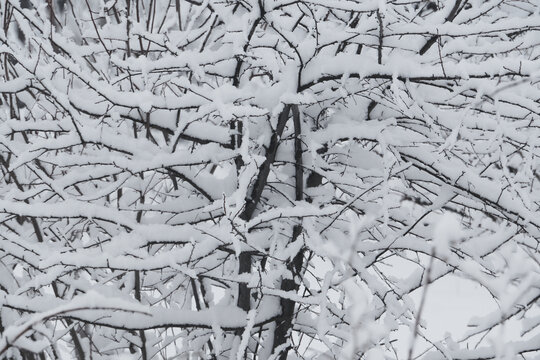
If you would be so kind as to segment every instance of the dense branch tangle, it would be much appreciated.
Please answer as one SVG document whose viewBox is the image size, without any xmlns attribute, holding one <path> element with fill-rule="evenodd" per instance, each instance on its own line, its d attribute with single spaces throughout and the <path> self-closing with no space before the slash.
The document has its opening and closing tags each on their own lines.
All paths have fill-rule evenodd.
<svg viewBox="0 0 540 360">
<path fill-rule="evenodd" d="M 493 358 L 500 355 L 485 339 L 507 321 L 529 319 L 512 351 L 526 357 L 538 350 L 538 321 L 532 320 L 539 294 L 538 141 L 540 117 L 538 75 L 540 24 L 537 1 L 352 1 L 212 0 L 24 1 L 8 0 L 0 4 L 3 29 L 0 33 L 0 165 L 2 172 L 0 203 L 0 356 L 16 359 L 117 359 L 120 355 L 147 360 L 190 356 L 216 359 L 327 358 L 394 357 L 408 347 L 410 337 L 398 336 L 398 329 L 425 340 L 410 350 L 427 349 L 434 358 Z M 416 290 L 452 275 L 479 282 L 502 311 L 478 321 L 458 348 L 425 336 L 410 296 Z M 447 218 L 441 214 L 451 214 L 460 224 L 446 242 L 436 237 Z"/>
</svg>

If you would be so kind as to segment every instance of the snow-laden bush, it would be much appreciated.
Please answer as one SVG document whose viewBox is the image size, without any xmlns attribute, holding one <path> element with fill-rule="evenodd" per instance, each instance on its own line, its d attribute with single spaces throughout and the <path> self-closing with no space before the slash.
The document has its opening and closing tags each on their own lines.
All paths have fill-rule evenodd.
<svg viewBox="0 0 540 360">
<path fill-rule="evenodd" d="M 7 0 L 0 2 L 0 62 L 0 358 L 13 359 L 322 359 L 449 359 L 534 358 L 540 348 L 539 162 L 540 128 L 540 3 L 536 0 L 140 0 Z M 429 331 L 424 312 L 436 285 L 446 280 L 477 284 L 488 313 L 469 319 L 467 332 L 440 337 Z"/>
</svg>

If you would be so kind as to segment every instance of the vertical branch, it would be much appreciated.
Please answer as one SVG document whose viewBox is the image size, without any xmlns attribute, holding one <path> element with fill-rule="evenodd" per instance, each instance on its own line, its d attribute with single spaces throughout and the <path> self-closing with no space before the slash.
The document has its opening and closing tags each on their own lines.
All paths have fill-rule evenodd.
<svg viewBox="0 0 540 360">
<path fill-rule="evenodd" d="M 270 166 L 274 162 L 279 142 L 283 132 L 290 113 L 291 105 L 285 105 L 279 116 L 277 125 L 271 137 L 270 142 L 265 155 L 265 159 L 259 170 L 259 173 L 252 190 L 251 196 L 246 201 L 246 205 L 244 210 L 240 217 L 244 220 L 247 221 L 251 219 L 258 204 L 267 181 L 270 170 Z"/>
<path fill-rule="evenodd" d="M 135 297 L 138 302 L 141 302 L 141 286 L 140 271 L 135 271 L 134 283 Z M 146 345 L 146 340 L 145 331 L 143 330 L 139 330 L 139 336 L 141 340 L 141 346 L 142 360 L 148 360 L 148 357 Z"/>
<path fill-rule="evenodd" d="M 274 332 L 274 340 L 272 352 L 280 351 L 279 360 L 286 360 L 290 346 L 282 347 L 289 340 L 293 325 L 295 301 L 287 298 L 280 298 L 281 311 L 280 322 L 277 323 Z M 300 137 L 301 133 L 301 126 L 299 110 L 297 105 L 293 105 L 292 109 L 294 128 L 294 146 L 295 168 L 295 197 L 297 202 L 303 200 L 303 175 L 302 144 Z M 290 279 L 283 279 L 281 285 L 281 290 L 285 292 L 297 292 L 299 288 L 299 284 L 297 280 L 301 273 L 303 265 L 304 249 L 302 248 L 287 265 L 287 269 L 293 277 Z M 297 241 L 302 231 L 302 225 L 295 225 L 293 228 L 291 242 Z"/>
<path fill-rule="evenodd" d="M 195 301 L 196 308 L 198 311 L 202 310 L 202 305 L 199 296 L 197 286 L 193 277 L 190 281 L 192 289 L 193 296 Z M 207 344 L 210 354 L 211 359 L 215 360 L 216 359 L 216 355 L 214 351 L 214 348 L 210 339 L 208 339 Z M 202 288 L 202 284 L 201 286 L 201 292 L 203 292 L 203 302 L 204 300 L 204 291 Z M 204 305 L 207 306 L 207 304 Z"/>
<path fill-rule="evenodd" d="M 274 160 L 279 138 L 283 131 L 287 120 L 290 107 L 286 105 L 279 118 L 277 128 L 272 137 L 270 146 L 267 151 L 266 158 L 261 168 L 250 198 L 246 199 L 246 205 L 243 212 L 240 216 L 243 220 L 247 221 L 251 219 L 262 194 L 263 189 L 265 187 L 271 164 Z M 237 305 L 246 312 L 250 310 L 250 294 L 251 292 L 246 283 L 239 283 Z M 242 128 L 243 126 L 241 121 L 231 120 L 230 126 L 231 130 L 231 144 L 233 148 L 237 148 L 241 146 Z M 242 274 L 251 272 L 252 260 L 251 255 L 246 252 L 242 252 L 239 256 L 239 266 L 238 273 Z M 240 81 L 240 75 L 243 62 L 242 58 L 238 56 L 233 79 L 233 86 L 239 87 Z M 247 41 L 243 49 L 245 53 L 260 21 L 262 17 L 258 17 L 254 22 L 249 32 Z M 237 172 L 243 164 L 240 156 L 235 158 Z"/>
<path fill-rule="evenodd" d="M 137 25 L 139 25 L 141 21 L 141 17 L 140 10 L 139 0 L 135 0 L 135 11 L 137 23 Z M 138 37 L 140 48 L 141 54 L 143 53 L 144 49 L 142 41 L 142 37 L 139 35 L 137 35 Z"/>
<path fill-rule="evenodd" d="M 134 278 L 134 288 L 135 296 L 136 300 L 140 303 L 142 298 L 141 293 L 141 287 L 142 279 L 141 281 L 140 271 L 136 270 Z M 139 332 L 139 336 L 141 341 L 141 346 L 142 360 L 148 360 L 148 356 L 146 344 L 146 337 L 145 332 L 142 328 Z M 142 186 L 140 192 L 140 203 L 143 204 L 145 203 L 145 196 L 144 191 Z M 143 210 L 138 210 L 136 219 L 137 223 L 140 223 L 143 215 Z M 141 180 L 144 179 L 144 174 L 141 172 L 140 174 Z M 146 135 L 147 139 L 151 138 L 148 132 Z"/>
<path fill-rule="evenodd" d="M 250 296 L 251 292 L 247 284 L 243 282 L 239 284 L 237 306 L 246 312 L 250 310 Z M 242 252 L 239 256 L 239 271 L 238 269 L 239 274 L 243 274 L 251 272 L 252 260 L 251 255 L 247 252 Z"/>
<path fill-rule="evenodd" d="M 295 200 L 299 201 L 303 200 L 303 171 L 302 148 L 302 142 L 300 137 L 301 133 L 301 127 L 300 116 L 298 108 L 298 105 L 293 105 L 292 108 L 293 117 L 294 133 L 294 143 L 295 165 Z"/>
<path fill-rule="evenodd" d="M 181 13 L 180 4 L 180 0 L 175 0 L 176 2 L 176 10 L 178 18 L 178 27 L 181 32 L 182 30 L 182 24 Z"/>
<path fill-rule="evenodd" d="M 231 137 L 233 148 L 237 148 L 241 146 L 242 139 L 243 125 L 241 121 L 231 120 L 230 128 L 232 133 Z M 233 79 L 233 86 L 238 88 L 240 84 L 241 71 L 243 63 L 243 59 L 239 56 L 235 59 L 237 60 L 234 74 Z M 243 48 L 244 53 L 248 49 L 249 45 L 257 27 L 262 18 L 263 17 L 258 17 L 254 22 L 252 26 L 248 35 L 247 41 Z M 241 157 L 234 158 L 238 170 L 243 165 Z M 235 136 L 236 140 L 233 140 Z"/>
<path fill-rule="evenodd" d="M 378 11 L 376 12 L 379 26 L 379 30 L 378 57 L 378 64 L 382 64 L 382 52 L 383 44 L 384 30 L 383 25 L 384 27 L 382 16 L 380 10 L 376 10 Z"/>
<path fill-rule="evenodd" d="M 126 19 L 126 31 L 127 35 L 126 40 L 126 45 L 127 57 L 131 57 L 130 39 L 131 21 L 131 0 L 127 0 L 127 7 L 126 12 L 127 10 Z"/>
<path fill-rule="evenodd" d="M 251 193 L 250 197 L 246 199 L 246 204 L 244 210 L 240 216 L 241 219 L 248 221 L 251 219 L 259 203 L 269 175 L 271 164 L 274 162 L 278 146 L 290 113 L 291 105 L 285 105 L 279 116 L 277 126 L 273 133 L 265 155 L 265 159 L 259 170 L 259 172 Z M 245 311 L 249 311 L 250 307 L 250 290 L 245 282 L 239 284 L 237 305 Z M 250 272 L 252 262 L 251 255 L 246 252 L 242 252 L 239 256 L 239 273 L 241 274 Z"/>
<path fill-rule="evenodd" d="M 48 5 L 49 9 L 50 27 L 50 38 L 52 41 L 53 34 L 54 18 L 55 20 L 54 9 L 54 5 L 52 0 L 47 0 Z"/>
</svg>

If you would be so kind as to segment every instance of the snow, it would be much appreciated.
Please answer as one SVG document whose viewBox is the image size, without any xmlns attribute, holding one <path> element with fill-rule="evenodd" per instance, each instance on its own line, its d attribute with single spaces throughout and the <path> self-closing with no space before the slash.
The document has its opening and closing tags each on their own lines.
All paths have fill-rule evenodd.
<svg viewBox="0 0 540 360">
<path fill-rule="evenodd" d="M 169 6 L 159 1 L 84 1 L 22 2 L 9 0 L 0 6 L 3 22 L 0 41 L 0 357 L 21 358 L 25 350 L 46 358 L 137 359 L 155 360 L 188 357 L 223 359 L 404 359 L 414 341 L 411 359 L 492 359 L 522 357 L 529 360 L 538 355 L 540 266 L 537 241 L 540 237 L 539 146 L 539 3 L 519 0 L 461 2 L 454 18 L 455 1 L 432 2 L 365 0 L 170 1 Z M 281 309 L 291 306 L 293 315 L 285 318 Z"/>
<path fill-rule="evenodd" d="M 458 219 L 454 214 L 448 213 L 444 213 L 437 221 L 434 227 L 433 233 L 434 247 L 435 254 L 446 255 L 449 251 L 449 247 L 458 245 L 458 244 L 462 237 L 462 232 L 461 225 Z"/>
</svg>

